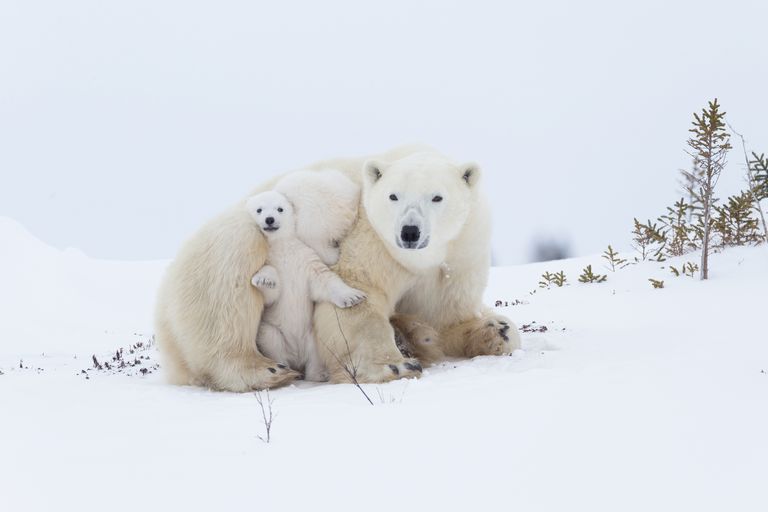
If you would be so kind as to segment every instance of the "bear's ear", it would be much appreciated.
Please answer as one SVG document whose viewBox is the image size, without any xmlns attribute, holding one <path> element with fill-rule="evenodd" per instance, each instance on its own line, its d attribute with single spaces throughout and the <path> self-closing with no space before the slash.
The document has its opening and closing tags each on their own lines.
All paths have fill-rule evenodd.
<svg viewBox="0 0 768 512">
<path fill-rule="evenodd" d="M 473 187 L 479 180 L 481 175 L 480 169 L 478 165 L 474 163 L 465 163 L 459 167 L 460 171 L 461 179 L 466 182 L 469 187 Z"/>
<path fill-rule="evenodd" d="M 366 180 L 371 184 L 375 183 L 381 178 L 384 165 L 380 162 L 375 160 L 367 160 L 363 166 L 364 178 Z"/>
</svg>

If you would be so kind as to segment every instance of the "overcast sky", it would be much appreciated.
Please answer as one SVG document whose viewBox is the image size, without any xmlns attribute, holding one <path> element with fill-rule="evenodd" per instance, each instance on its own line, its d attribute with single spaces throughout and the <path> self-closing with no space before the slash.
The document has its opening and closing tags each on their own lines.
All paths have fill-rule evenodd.
<svg viewBox="0 0 768 512">
<path fill-rule="evenodd" d="M 524 2 L 324 2 L 4 0 L 0 5 L 0 214 L 18 220 L 39 238 L 58 247 L 76 247 L 95 257 L 119 259 L 169 258 L 195 229 L 271 174 L 327 157 L 372 153 L 409 141 L 427 143 L 456 158 L 481 163 L 494 212 L 494 252 L 500 265 L 527 261 L 533 238 L 566 237 L 574 254 L 600 253 L 607 243 L 627 248 L 632 217 L 655 217 L 676 199 L 677 169 L 689 164 L 684 150 L 692 114 L 717 95 L 733 123 L 756 151 L 768 153 L 768 1 Z M 734 193 L 742 186 L 743 167 L 740 147 L 721 182 L 721 194 Z"/>
</svg>

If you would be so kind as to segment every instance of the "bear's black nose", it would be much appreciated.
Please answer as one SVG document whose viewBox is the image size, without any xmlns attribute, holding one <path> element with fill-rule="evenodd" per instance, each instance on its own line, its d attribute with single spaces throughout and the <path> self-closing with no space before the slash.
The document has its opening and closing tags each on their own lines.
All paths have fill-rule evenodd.
<svg viewBox="0 0 768 512">
<path fill-rule="evenodd" d="M 267 217 L 265 220 L 266 224 L 271 226 L 274 222 L 276 220 L 272 217 Z"/>
<path fill-rule="evenodd" d="M 402 241 L 408 243 L 413 243 L 418 241 L 420 237 L 420 231 L 418 227 L 413 225 L 407 225 L 402 227 L 400 236 Z"/>
</svg>

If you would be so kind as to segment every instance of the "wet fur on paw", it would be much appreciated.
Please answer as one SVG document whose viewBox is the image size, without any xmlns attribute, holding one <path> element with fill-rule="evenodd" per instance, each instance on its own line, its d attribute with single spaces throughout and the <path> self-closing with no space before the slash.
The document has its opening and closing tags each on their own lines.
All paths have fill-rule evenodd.
<svg viewBox="0 0 768 512">
<path fill-rule="evenodd" d="M 483 355 L 502 355 L 509 354 L 520 346 L 520 340 L 518 330 L 510 320 L 500 315 L 489 315 L 479 319 L 471 326 L 467 326 L 463 334 L 468 341 L 465 351 L 465 357 L 473 357 Z"/>
<path fill-rule="evenodd" d="M 445 357 L 439 346 L 438 334 L 436 330 L 416 317 L 411 315 L 396 315 L 389 319 L 395 333 L 395 340 L 398 348 L 404 357 L 418 359 L 424 366 L 429 366 L 441 360 Z"/>
</svg>

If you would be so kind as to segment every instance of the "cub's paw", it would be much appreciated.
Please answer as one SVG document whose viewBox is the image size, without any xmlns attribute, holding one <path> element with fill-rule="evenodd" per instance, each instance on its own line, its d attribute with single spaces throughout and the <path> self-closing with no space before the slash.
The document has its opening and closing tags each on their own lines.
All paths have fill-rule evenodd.
<svg viewBox="0 0 768 512">
<path fill-rule="evenodd" d="M 490 315 L 477 320 L 481 324 L 468 333 L 469 338 L 468 351 L 467 357 L 472 357 L 480 355 L 501 355 L 510 354 L 521 346 L 519 333 L 515 325 L 506 317 L 499 315 Z"/>
<path fill-rule="evenodd" d="M 338 308 L 348 308 L 356 305 L 362 302 L 366 299 L 366 295 L 362 291 L 347 287 L 346 289 L 336 292 L 332 295 L 331 300 Z"/>
<path fill-rule="evenodd" d="M 251 281 L 252 285 L 259 288 L 273 289 L 277 287 L 277 281 L 275 278 L 268 276 L 256 274 L 253 277 Z"/>
</svg>

